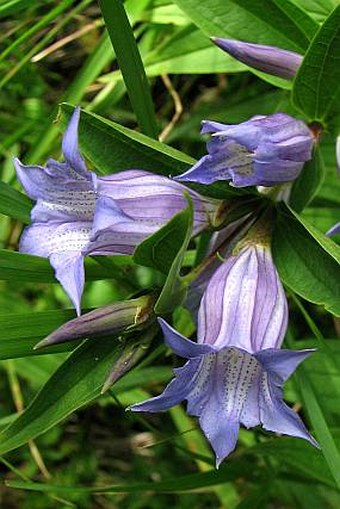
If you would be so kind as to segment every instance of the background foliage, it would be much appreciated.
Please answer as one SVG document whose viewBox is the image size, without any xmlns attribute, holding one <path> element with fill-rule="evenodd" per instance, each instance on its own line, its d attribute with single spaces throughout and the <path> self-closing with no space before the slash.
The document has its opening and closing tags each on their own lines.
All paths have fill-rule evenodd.
<svg viewBox="0 0 340 509">
<path fill-rule="evenodd" d="M 335 160 L 335 140 L 339 130 L 339 9 L 337 0 L 204 0 L 125 0 L 75 1 L 5 0 L 0 3 L 1 34 L 0 39 L 1 166 L 0 197 L 0 474 L 0 504 L 7 508 L 55 507 L 106 508 L 216 507 L 237 508 L 338 508 L 340 504 L 340 370 L 339 321 L 326 310 L 340 316 L 339 247 L 323 235 L 340 217 L 340 183 Z M 323 448 L 319 451 L 302 441 L 270 435 L 258 429 L 241 432 L 237 451 L 215 472 L 213 455 L 194 422 L 179 406 L 164 414 L 143 417 L 123 411 L 125 407 L 161 390 L 179 361 L 168 353 L 157 336 L 142 361 L 102 396 L 100 391 L 112 365 L 124 354 L 126 345 L 117 338 L 80 342 L 34 351 L 32 346 L 74 315 L 67 298 L 55 280 L 47 260 L 16 253 L 22 226 L 28 223 L 32 202 L 21 193 L 11 159 L 17 155 L 26 163 L 44 163 L 47 157 L 60 157 L 60 135 L 77 103 L 83 106 L 80 128 L 80 147 L 91 168 L 106 173 L 136 167 L 167 175 L 181 172 L 205 152 L 205 142 L 198 132 L 202 118 L 235 124 L 254 115 L 282 111 L 325 124 L 320 150 L 294 187 L 290 208 L 278 206 L 273 247 L 274 258 L 288 292 L 291 322 L 285 345 L 293 348 L 318 347 L 318 351 L 287 384 L 286 400 L 295 404 Z M 173 283 L 180 285 L 179 268 L 195 264 L 195 243 L 188 244 L 188 210 L 168 226 L 168 233 L 181 239 L 173 251 L 151 261 L 146 243 L 133 259 L 125 257 L 86 260 L 87 282 L 82 307 L 89 309 L 129 297 L 139 290 L 163 284 L 169 267 L 171 271 L 158 306 L 168 308 Z M 211 44 L 209 36 L 229 37 L 278 46 L 307 55 L 294 83 L 251 71 Z M 194 332 L 194 325 L 184 308 L 176 308 L 173 319 L 176 328 L 188 336 Z M 228 186 L 215 185 L 208 191 L 219 198 L 240 194 Z"/>
</svg>

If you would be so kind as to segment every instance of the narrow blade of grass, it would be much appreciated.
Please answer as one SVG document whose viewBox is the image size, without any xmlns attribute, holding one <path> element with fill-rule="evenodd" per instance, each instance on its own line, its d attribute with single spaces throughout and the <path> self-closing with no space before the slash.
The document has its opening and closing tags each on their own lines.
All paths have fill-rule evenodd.
<svg viewBox="0 0 340 509">
<path fill-rule="evenodd" d="M 125 82 L 130 99 L 132 107 L 136 115 L 139 126 L 143 133 L 155 138 L 157 137 L 157 129 L 155 115 L 149 87 L 145 71 L 131 27 L 123 5 L 120 0 L 98 0 L 106 26 Z"/>
</svg>

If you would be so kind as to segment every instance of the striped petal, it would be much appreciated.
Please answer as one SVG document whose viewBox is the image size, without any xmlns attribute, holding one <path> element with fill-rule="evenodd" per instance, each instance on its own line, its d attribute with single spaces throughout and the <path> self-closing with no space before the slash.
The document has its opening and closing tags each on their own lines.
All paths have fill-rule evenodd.
<svg viewBox="0 0 340 509">
<path fill-rule="evenodd" d="M 273 263 L 269 246 L 251 245 L 246 247 L 237 255 L 229 257 L 216 271 L 208 284 L 202 300 L 198 315 L 198 342 L 210 344 L 219 349 L 228 346 L 234 346 L 245 350 L 251 353 L 267 348 L 278 348 L 281 344 L 286 330 L 288 315 L 287 304 L 285 294 Z"/>
<path fill-rule="evenodd" d="M 142 230 L 144 226 L 153 229 L 150 233 L 154 232 L 187 206 L 187 201 L 185 197 L 185 193 L 189 194 L 193 202 L 194 208 L 194 222 L 193 233 L 197 234 L 209 224 L 209 213 L 214 211 L 219 202 L 215 200 L 206 198 L 178 183 L 166 177 L 157 175 L 140 170 L 129 170 L 108 176 L 98 177 L 98 193 L 102 196 L 112 198 L 123 212 L 135 220 L 138 228 Z"/>
</svg>

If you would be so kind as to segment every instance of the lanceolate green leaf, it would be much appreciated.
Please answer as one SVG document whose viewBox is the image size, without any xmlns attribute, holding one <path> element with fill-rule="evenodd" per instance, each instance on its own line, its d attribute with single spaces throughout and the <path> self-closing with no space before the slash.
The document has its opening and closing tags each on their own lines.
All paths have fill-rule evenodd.
<svg viewBox="0 0 340 509">
<path fill-rule="evenodd" d="M 247 470 L 245 463 L 235 461 L 227 466 L 223 466 L 217 471 L 213 470 L 208 472 L 185 475 L 179 475 L 170 479 L 158 482 L 148 482 L 132 484 L 112 485 L 97 487 L 89 487 L 65 486 L 49 484 L 14 481 L 8 482 L 7 485 L 16 488 L 36 491 L 61 493 L 74 492 L 114 493 L 129 493 L 146 491 L 155 492 L 178 492 L 196 489 L 201 489 L 205 487 L 221 484 L 238 479 L 239 477 L 243 478 L 250 474 Z"/>
<path fill-rule="evenodd" d="M 125 82 L 132 106 L 134 110 L 141 129 L 145 134 L 155 138 L 157 135 L 157 130 L 153 104 L 147 79 L 143 65 L 133 33 L 123 3 L 119 0 L 98 0 L 108 32 Z"/>
<path fill-rule="evenodd" d="M 183 153 L 144 135 L 94 114 L 82 111 L 81 114 L 79 132 L 81 149 L 86 157 L 92 162 L 95 170 L 99 173 L 111 174 L 118 171 L 136 168 L 166 175 L 180 173 L 196 162 L 195 160 Z M 64 103 L 61 107 L 61 125 L 65 128 L 72 114 L 74 108 Z"/>
<path fill-rule="evenodd" d="M 35 256 L 2 249 L 0 252 L 0 280 L 7 280 L 46 283 L 58 283 L 54 276 L 53 270 L 49 263 L 48 259 Z M 85 262 L 86 277 L 87 281 L 101 279 L 107 279 L 113 277 L 109 269 L 88 258 Z"/>
<path fill-rule="evenodd" d="M 193 216 L 193 210 L 191 200 L 189 201 L 188 207 L 174 216 L 168 223 L 138 246 L 134 254 L 134 261 L 139 264 L 149 266 L 167 274 L 167 278 L 160 296 L 155 306 L 155 312 L 162 315 L 168 313 L 181 302 L 185 294 L 186 288 L 179 275 L 180 269 L 182 265 L 185 253 L 192 234 Z"/>
<path fill-rule="evenodd" d="M 183 263 L 184 256 L 192 235 L 193 221 L 193 206 L 191 201 L 188 197 L 188 206 L 182 213 L 182 242 L 169 270 L 168 275 L 160 296 L 154 307 L 156 313 L 162 315 L 166 315 L 181 303 L 185 296 L 186 292 L 186 284 L 180 279 L 180 270 Z"/>
<path fill-rule="evenodd" d="M 337 315 L 340 315 L 340 247 L 302 219 L 284 204 L 279 204 L 274 230 L 272 247 L 275 264 L 283 281 L 290 289 L 311 302 L 324 305 L 326 309 Z"/>
<path fill-rule="evenodd" d="M 308 47 L 309 41 L 318 27 L 317 23 L 310 18 L 304 11 L 288 0 L 207 0 L 200 2 L 193 0 L 174 0 L 201 30 L 209 36 L 226 37 L 272 45 L 299 52 L 303 52 Z"/>
<path fill-rule="evenodd" d="M 32 205 L 31 201 L 28 197 L 12 188 L 11 186 L 3 182 L 0 182 L 0 213 L 13 218 L 21 221 L 24 223 L 30 223 L 30 213 Z"/>
<path fill-rule="evenodd" d="M 217 48 L 195 25 L 191 24 L 176 30 L 171 37 L 165 39 L 163 43 L 146 55 L 144 61 L 147 74 L 153 76 L 166 73 L 174 74 L 177 73 L 199 73 L 236 72 L 248 69 L 244 65 Z"/>
<path fill-rule="evenodd" d="M 311 201 L 317 193 L 323 182 L 325 174 L 325 170 L 321 152 L 320 151 L 319 147 L 316 147 L 314 152 L 313 159 L 306 163 L 298 179 L 294 182 L 290 198 L 290 204 L 292 208 L 298 212 L 301 212 Z"/>
<path fill-rule="evenodd" d="M 294 2 L 285 0 L 272 0 L 267 5 L 271 3 L 275 4 L 280 11 L 286 15 L 288 21 L 288 18 L 293 24 L 296 28 L 295 36 L 297 41 L 300 36 L 297 32 L 302 32 L 305 36 L 308 41 L 312 39 L 319 27 L 317 22 L 312 18 L 308 14 L 308 10 L 301 8 L 298 4 L 298 2 Z M 277 11 L 272 7 L 273 16 Z M 279 22 L 280 18 L 277 14 L 277 21 Z M 249 5 L 252 2 L 248 1 Z M 270 14 L 267 12 L 268 16 Z"/>
<path fill-rule="evenodd" d="M 295 80 L 293 91 L 293 99 L 295 106 L 308 116 L 312 120 L 323 121 L 327 115 L 340 90 L 340 67 L 339 63 L 340 45 L 340 6 L 337 6 L 323 24 L 310 45 Z"/>
<path fill-rule="evenodd" d="M 173 263 L 187 236 L 188 220 L 188 212 L 185 210 L 175 215 L 171 220 L 154 234 L 142 242 L 135 250 L 133 258 L 136 263 L 142 265 L 154 268 L 166 274 L 169 272 Z"/>
<path fill-rule="evenodd" d="M 0 9 L 0 19 L 9 16 L 14 13 L 17 15 L 21 10 L 36 6 L 43 3 L 43 0 L 10 0 L 6 0 L 1 2 Z M 51 1 L 47 2 L 44 0 L 44 3 L 51 3 Z"/>
<path fill-rule="evenodd" d="M 0 314 L 0 360 L 35 355 L 41 355 L 70 350 L 74 349 L 77 344 L 75 341 L 70 344 L 65 343 L 57 346 L 33 351 L 33 347 L 42 339 L 65 322 L 75 317 L 75 310 L 59 310 L 29 313 Z"/>
<path fill-rule="evenodd" d="M 340 489 L 340 453 L 327 423 L 318 399 L 319 399 L 316 392 L 312 386 L 309 378 L 303 366 L 302 366 L 298 376 L 302 396 L 312 425 L 315 431 L 315 435 L 321 447 L 325 459 L 337 485 L 338 489 Z"/>
<path fill-rule="evenodd" d="M 340 247 L 329 238 L 322 233 L 304 219 L 297 214 L 292 211 L 294 215 L 295 219 L 299 221 L 314 239 L 321 248 L 331 257 L 336 261 L 340 267 Z"/>
<path fill-rule="evenodd" d="M 288 467 L 292 473 L 300 475 L 305 475 L 310 482 L 312 478 L 316 482 L 321 483 L 329 487 L 335 488 L 335 484 L 327 465 L 320 450 L 313 447 L 305 441 L 294 438 L 280 437 L 280 439 L 274 439 L 266 442 L 260 443 L 249 449 L 246 453 L 275 458 L 278 463 L 278 469 L 285 471 Z"/>
<path fill-rule="evenodd" d="M 31 439 L 46 431 L 80 407 L 92 401 L 99 396 L 103 384 L 113 364 L 118 360 L 124 344 L 115 339 L 102 339 L 104 340 L 88 341 L 78 347 L 51 377 L 32 402 L 22 414 L 7 428 L 0 433 L 0 454 L 3 454 L 22 445 Z"/>
</svg>

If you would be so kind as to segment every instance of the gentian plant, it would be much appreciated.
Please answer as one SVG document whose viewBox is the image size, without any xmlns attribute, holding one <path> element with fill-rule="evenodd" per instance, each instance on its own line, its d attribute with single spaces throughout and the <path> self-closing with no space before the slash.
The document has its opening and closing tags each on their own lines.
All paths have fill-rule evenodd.
<svg viewBox="0 0 340 509">
<path fill-rule="evenodd" d="M 250 2 L 177 0 L 166 6 L 114 0 L 99 0 L 100 10 L 89 11 L 99 19 L 86 25 L 85 30 L 107 29 L 70 88 L 57 97 L 69 98 L 52 116 L 63 133 L 61 149 L 56 128 L 45 115 L 56 95 L 50 87 L 37 123 L 34 107 L 42 82 L 36 83 L 22 119 L 23 125 L 13 136 L 4 136 L 0 149 L 6 158 L 0 190 L 0 212 L 10 218 L 0 230 L 4 239 L 0 255 L 0 273 L 6 293 L 0 318 L 0 359 L 7 376 L 15 407 L 0 407 L 0 460 L 16 475 L 16 457 L 2 460 L 5 454 L 27 444 L 41 475 L 30 467 L 11 487 L 51 493 L 51 500 L 71 493 L 80 507 L 92 507 L 92 495 L 131 494 L 119 505 L 155 509 L 179 503 L 169 493 L 186 491 L 192 507 L 254 507 L 304 508 L 311 482 L 317 507 L 339 507 L 340 461 L 338 418 L 340 351 L 338 343 L 340 309 L 339 180 L 340 6 L 303 2 Z M 70 469 L 75 482 L 64 489 L 66 472 L 49 473 L 34 439 L 55 426 L 63 430 L 68 417 L 82 407 L 92 414 L 72 420 L 72 433 L 56 433 L 57 451 L 64 451 L 63 437 L 82 433 L 82 455 L 102 473 L 82 480 L 78 463 Z M 98 456 L 91 440 L 91 425 L 106 445 Z M 4 51 L 5 56 L 38 30 L 35 25 Z M 3 85 L 26 63 L 20 60 L 3 78 Z M 31 65 L 55 51 L 55 45 L 32 57 Z M 171 11 L 177 22 L 165 27 L 164 16 Z M 10 89 L 12 96 L 25 93 L 18 85 Z M 63 13 L 70 3 L 62 2 L 56 9 Z M 21 376 L 29 385 L 20 391 Z M 45 456 L 52 464 L 56 451 Z M 56 48 L 69 44 L 67 36 Z M 111 507 L 107 497 L 101 505 Z M 161 498 L 146 495 L 155 491 Z"/>
</svg>

